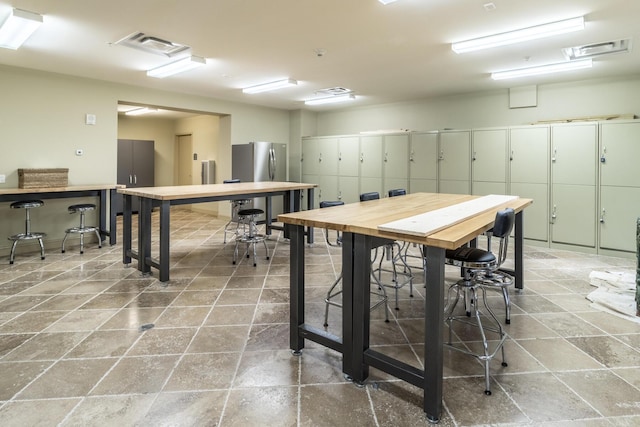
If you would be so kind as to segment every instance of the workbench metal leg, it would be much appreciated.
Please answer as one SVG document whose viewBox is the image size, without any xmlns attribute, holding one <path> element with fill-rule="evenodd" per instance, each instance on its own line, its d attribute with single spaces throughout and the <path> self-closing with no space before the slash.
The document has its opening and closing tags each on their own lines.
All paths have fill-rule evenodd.
<svg viewBox="0 0 640 427">
<path fill-rule="evenodd" d="M 444 283 L 445 261 L 445 249 L 425 246 L 426 262 L 427 266 L 425 296 L 425 333 L 424 340 L 425 344 L 424 353 L 424 399 L 423 404 L 426 415 L 430 422 L 438 422 L 442 411 L 443 371 L 443 336 L 444 314 Z"/>
<path fill-rule="evenodd" d="M 159 281 L 164 282 L 169 281 L 170 251 L 170 201 L 162 201 L 160 207 L 160 226 L 159 259 L 159 266 L 160 274 Z"/>
<path fill-rule="evenodd" d="M 152 237 L 151 222 L 152 199 L 144 197 L 140 197 L 140 206 L 138 216 L 138 270 L 145 274 L 149 274 L 151 266 L 149 262 L 151 255 L 151 241 Z"/>
<path fill-rule="evenodd" d="M 130 264 L 132 259 L 130 254 L 132 249 L 132 195 L 123 195 L 123 264 Z"/>
<path fill-rule="evenodd" d="M 347 327 L 352 329 L 352 339 L 344 338 L 344 357 L 348 358 L 347 362 L 351 367 L 350 374 L 356 384 L 363 384 L 369 375 L 369 366 L 364 363 L 364 352 L 369 348 L 370 330 L 370 293 L 371 257 L 372 237 L 359 234 L 343 233 L 343 252 L 348 250 L 349 254 L 343 257 L 343 322 L 351 322 Z M 345 275 L 345 259 L 350 255 L 353 271 Z M 346 236 L 348 241 L 353 241 L 353 248 L 344 247 Z M 349 349 L 349 343 L 352 343 L 353 347 Z M 353 312 L 349 315 L 350 306 Z"/>
<path fill-rule="evenodd" d="M 523 271 L 524 267 L 523 262 L 524 231 L 523 226 L 523 215 L 524 211 L 523 210 L 515 215 L 515 239 L 514 258 L 515 269 L 514 274 L 515 284 L 515 288 L 519 289 L 523 289 L 524 281 L 524 275 Z"/>
<path fill-rule="evenodd" d="M 305 320 L 304 293 L 304 273 L 305 269 L 304 260 L 304 227 L 295 225 L 286 224 L 284 229 L 289 231 L 290 241 L 290 347 L 295 354 L 299 354 L 304 347 L 304 339 L 299 332 L 299 327 L 304 324 Z"/>
<path fill-rule="evenodd" d="M 116 189 L 110 189 L 109 192 L 109 244 L 114 246 L 117 242 L 117 215 L 116 210 L 115 201 L 117 194 Z"/>
<path fill-rule="evenodd" d="M 107 189 L 103 189 L 99 191 L 99 206 L 100 204 L 99 213 L 99 233 L 101 242 L 105 241 L 106 232 L 107 204 Z"/>
<path fill-rule="evenodd" d="M 313 210 L 314 208 L 314 188 L 309 188 L 307 191 L 307 209 L 309 210 Z M 313 244 L 314 242 L 314 231 L 313 227 L 308 227 L 307 232 L 307 243 L 309 244 Z M 297 196 L 299 201 L 300 197 L 301 191 L 299 190 Z"/>
</svg>

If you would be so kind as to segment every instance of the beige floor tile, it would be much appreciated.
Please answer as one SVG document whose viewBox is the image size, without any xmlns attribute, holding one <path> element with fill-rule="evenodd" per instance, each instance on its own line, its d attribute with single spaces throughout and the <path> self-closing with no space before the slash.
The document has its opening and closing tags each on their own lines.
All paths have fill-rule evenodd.
<svg viewBox="0 0 640 427">
<path fill-rule="evenodd" d="M 297 412 L 298 400 L 298 387 L 256 387 L 252 388 L 234 389 L 230 392 L 222 420 L 221 425 L 242 427 L 258 425 L 265 426 L 273 425 L 290 426 L 296 425 L 298 416 Z"/>
<path fill-rule="evenodd" d="M 341 354 L 308 340 L 300 356 L 294 356 L 289 349 L 289 242 L 276 234 L 267 241 L 271 260 L 259 259 L 256 268 L 245 258 L 232 265 L 233 244 L 223 245 L 222 230 L 227 221 L 175 207 L 171 215 L 171 281 L 159 283 L 157 271 L 143 277 L 134 264 L 122 266 L 122 246 L 90 248 L 81 256 L 72 248 L 65 254 L 51 253 L 41 262 L 38 252 L 20 253 L 15 265 L 0 263 L 0 425 L 113 425 L 134 426 L 284 425 L 427 426 L 422 406 L 423 390 L 378 369 L 369 367 L 369 378 L 362 389 L 347 380 L 343 372 Z M 498 356 L 490 364 L 492 396 L 484 395 L 483 365 L 473 357 L 450 349 L 444 350 L 444 399 L 440 425 L 457 427 L 482 425 L 568 427 L 637 426 L 640 422 L 640 331 L 635 324 L 592 308 L 585 296 L 594 289 L 587 278 L 592 270 L 635 268 L 635 261 L 525 245 L 525 289 L 509 291 L 513 298 L 511 325 L 504 325 L 509 337 L 505 344 L 508 367 L 502 367 Z M 419 266 L 414 268 L 413 298 L 407 285 L 399 290 L 399 310 L 394 310 L 394 290 L 388 289 L 391 299 L 390 322 L 385 324 L 383 308 L 371 311 L 371 349 L 419 369 L 425 360 L 423 275 Z M 343 334 L 339 307 L 330 307 L 328 328 L 324 329 L 325 294 L 341 270 L 341 248 L 327 247 L 321 230 L 315 230 L 316 244 L 305 247 L 305 323 L 339 337 Z M 455 325 L 454 342 L 464 338 L 468 347 L 478 349 L 478 328 Z M 501 295 L 489 293 L 488 301 L 502 322 L 504 304 Z M 446 268 L 447 281 L 458 280 L 458 269 Z M 158 213 L 153 213 L 153 230 L 159 228 Z M 158 254 L 158 240 L 154 237 L 151 251 Z"/>
</svg>

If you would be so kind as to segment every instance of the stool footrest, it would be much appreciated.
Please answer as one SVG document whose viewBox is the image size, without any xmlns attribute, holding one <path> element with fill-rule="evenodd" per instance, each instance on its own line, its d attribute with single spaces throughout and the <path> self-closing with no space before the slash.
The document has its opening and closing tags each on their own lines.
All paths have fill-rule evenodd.
<svg viewBox="0 0 640 427">
<path fill-rule="evenodd" d="M 7 239 L 12 240 L 24 240 L 37 239 L 41 239 L 44 237 L 46 237 L 46 233 L 38 232 L 32 232 L 30 233 L 21 233 L 14 235 L 11 236 Z"/>
</svg>

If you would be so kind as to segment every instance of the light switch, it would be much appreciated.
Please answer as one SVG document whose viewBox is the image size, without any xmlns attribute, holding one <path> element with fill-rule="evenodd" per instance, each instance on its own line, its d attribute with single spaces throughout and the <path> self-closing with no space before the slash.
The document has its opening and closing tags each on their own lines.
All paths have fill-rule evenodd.
<svg viewBox="0 0 640 427">
<path fill-rule="evenodd" d="M 86 114 L 85 117 L 85 124 L 88 125 L 95 125 L 96 123 L 96 115 L 94 114 Z"/>
</svg>

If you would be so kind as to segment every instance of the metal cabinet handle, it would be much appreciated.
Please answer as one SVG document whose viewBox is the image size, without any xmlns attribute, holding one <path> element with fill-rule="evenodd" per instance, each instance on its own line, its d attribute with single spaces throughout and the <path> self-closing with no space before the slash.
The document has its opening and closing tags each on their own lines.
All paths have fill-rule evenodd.
<svg viewBox="0 0 640 427">
<path fill-rule="evenodd" d="M 132 176 L 130 173 L 129 178 L 129 184 L 132 184 L 133 183 Z"/>
<path fill-rule="evenodd" d="M 414 161 L 414 152 L 413 150 L 410 152 L 409 161 L 412 162 Z"/>
<path fill-rule="evenodd" d="M 444 160 L 444 150 L 441 150 L 440 153 L 438 160 Z"/>
<path fill-rule="evenodd" d="M 365 154 L 361 153 L 360 160 L 361 163 L 365 162 L 364 161 L 364 155 Z"/>
<path fill-rule="evenodd" d="M 322 162 L 322 153 L 320 153 L 319 158 L 319 160 L 317 161 Z"/>
<path fill-rule="evenodd" d="M 553 153 L 554 153 L 552 158 L 552 162 L 556 162 L 557 154 L 557 148 L 554 148 Z"/>
<path fill-rule="evenodd" d="M 601 214 L 601 216 L 599 220 L 600 223 L 605 223 L 605 217 L 604 219 L 605 214 L 605 210 L 603 207 Z"/>
<path fill-rule="evenodd" d="M 388 154 L 386 151 L 385 154 L 384 162 L 388 162 Z"/>
<path fill-rule="evenodd" d="M 511 152 L 510 161 L 513 161 L 514 157 L 514 152 L 512 149 Z"/>
<path fill-rule="evenodd" d="M 556 213 L 557 211 L 557 207 L 558 206 L 554 205 L 551 217 L 551 224 L 554 224 L 557 217 Z"/>
<path fill-rule="evenodd" d="M 606 161 L 606 148 L 607 147 L 603 146 L 602 153 L 600 158 L 600 162 L 603 163 L 607 162 Z"/>
<path fill-rule="evenodd" d="M 134 184 L 137 185 L 137 175 L 134 174 L 133 179 L 134 177 Z"/>
<path fill-rule="evenodd" d="M 472 161 L 476 161 L 477 157 L 476 155 L 476 151 L 473 152 Z"/>
</svg>

